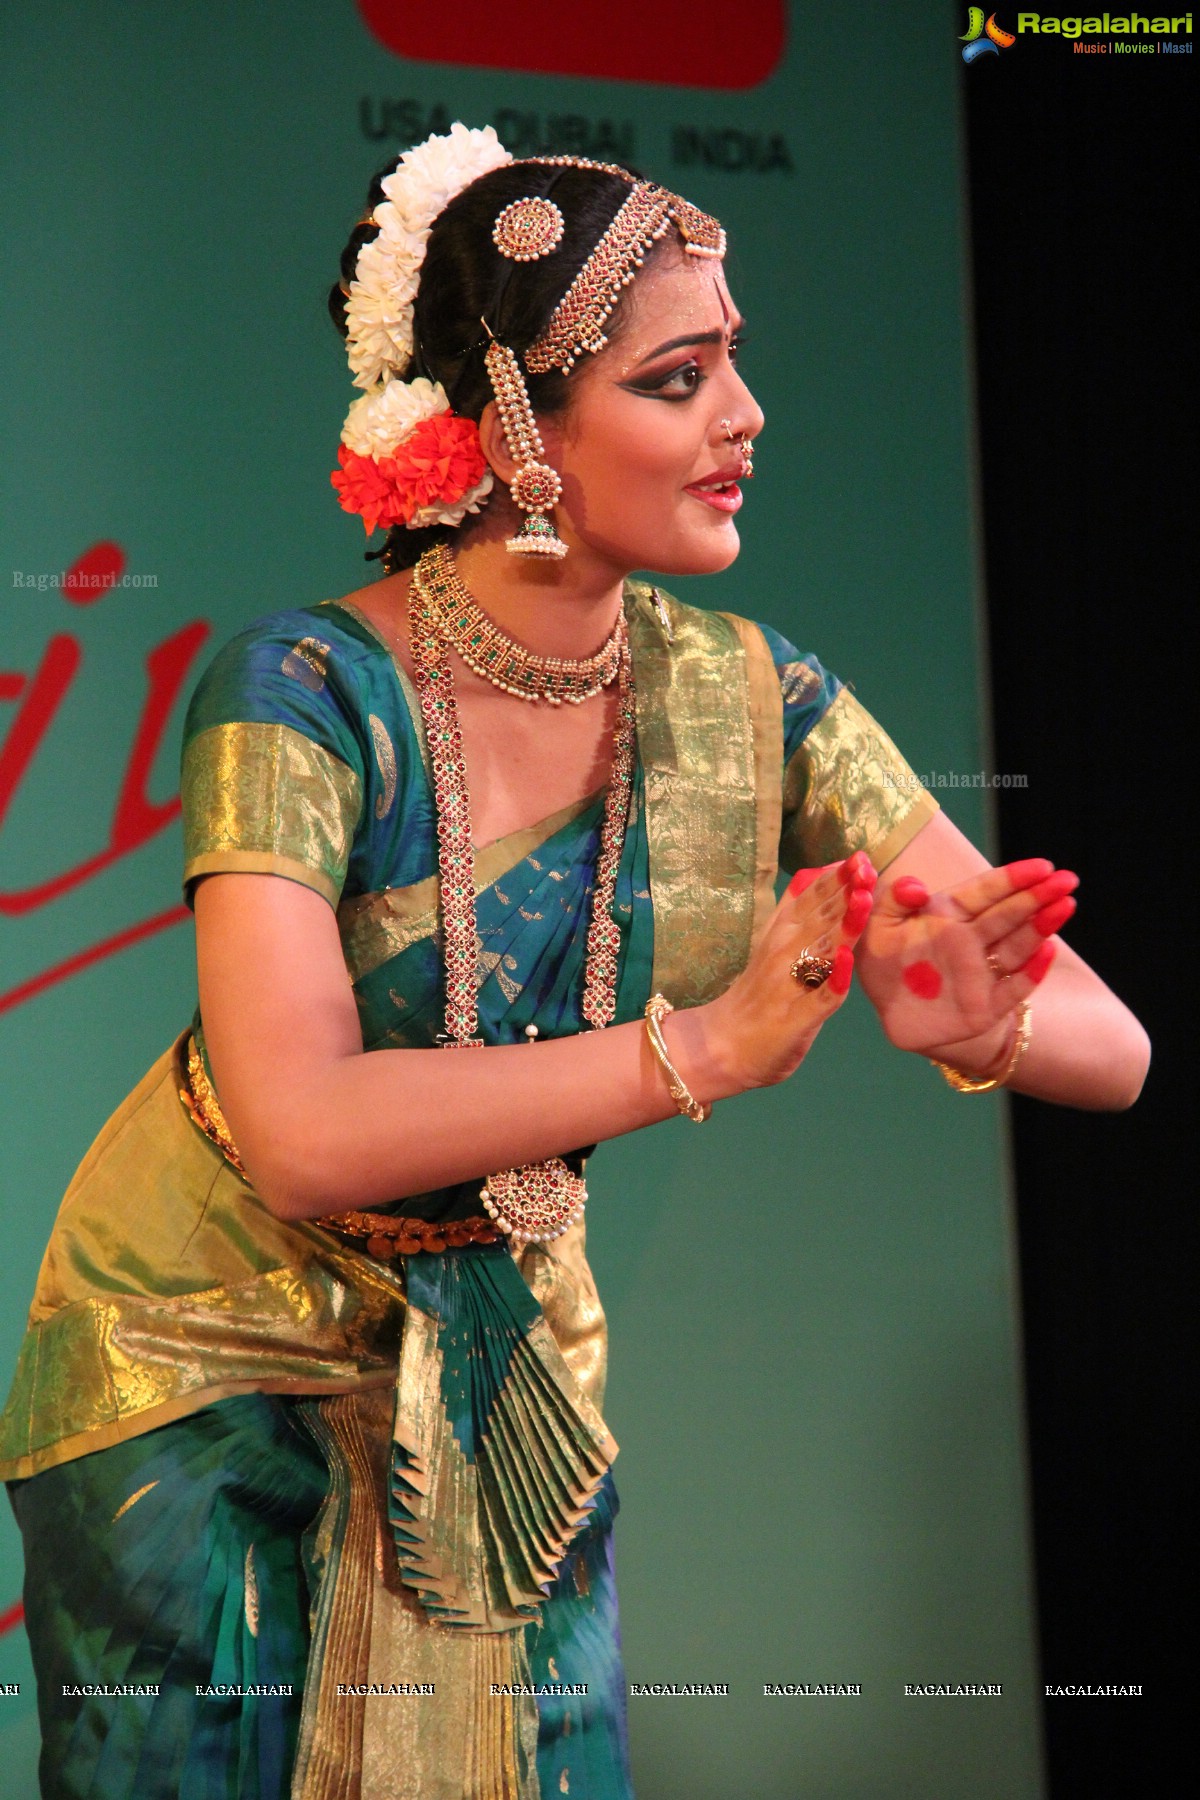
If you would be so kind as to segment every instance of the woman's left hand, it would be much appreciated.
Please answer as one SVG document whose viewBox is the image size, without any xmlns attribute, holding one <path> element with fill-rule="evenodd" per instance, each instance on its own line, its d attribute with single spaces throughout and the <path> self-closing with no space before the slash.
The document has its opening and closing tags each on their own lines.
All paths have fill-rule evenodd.
<svg viewBox="0 0 1200 1800">
<path fill-rule="evenodd" d="M 1049 939 L 1073 915 L 1078 877 L 1039 857 L 987 870 L 932 895 L 918 878 L 907 875 L 880 889 L 855 959 L 862 986 L 876 1009 L 887 1036 L 896 1047 L 953 1063 L 965 1045 L 979 1042 L 1004 1022 L 1047 974 L 1056 949 Z"/>
</svg>

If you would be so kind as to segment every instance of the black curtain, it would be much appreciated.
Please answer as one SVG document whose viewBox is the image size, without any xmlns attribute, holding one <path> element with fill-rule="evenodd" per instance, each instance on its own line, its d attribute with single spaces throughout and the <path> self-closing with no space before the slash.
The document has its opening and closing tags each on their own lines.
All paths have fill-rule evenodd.
<svg viewBox="0 0 1200 1800">
<path fill-rule="evenodd" d="M 1200 777 L 1196 716 L 1193 376 L 1194 351 L 1194 56 L 1112 54 L 1082 54 L 1065 41 L 1021 35 L 1013 47 L 963 67 L 973 271 L 978 411 L 997 772 L 1028 774 L 1028 789 L 999 792 L 1000 849 L 1005 859 L 1041 853 L 1080 873 L 1079 910 L 1065 935 L 1147 1025 L 1155 1057 L 1141 1100 L 1125 1114 L 1092 1115 L 1015 1099 L 1013 1109 L 1043 1682 L 1143 1685 L 1143 1698 L 1063 1698 L 1044 1701 L 1051 1800 L 1169 1794 L 1167 1740 L 1185 1724 L 1192 1620 L 1183 1603 L 1192 1556 L 1183 1514 L 1194 1308 L 1185 1293 L 1194 1177 L 1184 1107 L 1196 1108 L 1195 962 L 1194 794 Z"/>
</svg>

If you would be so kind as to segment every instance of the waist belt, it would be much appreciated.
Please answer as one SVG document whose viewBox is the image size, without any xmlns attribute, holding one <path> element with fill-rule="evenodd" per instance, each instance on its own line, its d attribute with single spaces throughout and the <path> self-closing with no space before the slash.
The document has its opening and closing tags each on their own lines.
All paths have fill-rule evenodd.
<svg viewBox="0 0 1200 1800">
<path fill-rule="evenodd" d="M 422 1252 L 438 1253 L 472 1244 L 497 1242 L 501 1234 L 492 1220 L 484 1214 L 447 1222 L 358 1210 L 312 1218 L 309 1223 L 361 1243 L 372 1257 L 385 1261 Z M 179 1087 L 180 1100 L 197 1127 L 220 1149 L 224 1157 L 248 1183 L 249 1178 L 207 1073 L 193 1034 L 188 1034 L 184 1084 Z"/>
</svg>

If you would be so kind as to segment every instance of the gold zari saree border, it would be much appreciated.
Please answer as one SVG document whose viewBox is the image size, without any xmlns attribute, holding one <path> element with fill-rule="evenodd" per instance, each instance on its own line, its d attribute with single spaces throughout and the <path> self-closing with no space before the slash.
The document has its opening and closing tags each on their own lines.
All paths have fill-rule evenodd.
<svg viewBox="0 0 1200 1800">
<path fill-rule="evenodd" d="M 355 831 L 362 807 L 362 783 L 357 772 L 294 728 L 281 723 L 230 722 L 201 731 L 188 745 L 183 758 L 182 791 L 185 831 L 183 889 L 198 875 L 226 870 L 272 873 L 287 876 L 315 889 L 335 908 L 344 883 Z"/>
<path fill-rule="evenodd" d="M 883 869 L 940 809 L 937 801 L 922 787 L 894 743 L 848 689 L 843 688 L 788 762 L 783 785 L 784 827 L 780 860 L 787 869 L 821 865 L 847 856 L 859 849 L 866 849 L 877 869 Z"/>
</svg>

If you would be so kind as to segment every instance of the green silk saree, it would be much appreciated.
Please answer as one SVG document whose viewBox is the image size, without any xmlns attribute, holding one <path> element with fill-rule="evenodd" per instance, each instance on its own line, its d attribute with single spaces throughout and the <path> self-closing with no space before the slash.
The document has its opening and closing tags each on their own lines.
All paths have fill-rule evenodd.
<svg viewBox="0 0 1200 1800">
<path fill-rule="evenodd" d="M 45 1794 L 106 1800 L 232 1794 L 303 1800 L 533 1800 L 555 1794 L 624 1800 L 631 1792 L 612 1552 L 614 1443 L 603 1420 L 606 1328 L 579 1224 L 550 1246 L 476 1246 L 381 1264 L 315 1224 L 278 1221 L 181 1105 L 185 1029 L 103 1127 L 68 1187 L 43 1265 L 0 1437 L 0 1461 L 27 1544 L 27 1614 L 39 1679 Z M 704 1003 L 734 979 L 773 903 L 776 872 L 867 850 L 882 868 L 937 810 L 884 733 L 821 663 L 749 621 L 687 607 L 632 581 L 625 590 L 637 695 L 637 770 L 613 910 L 621 935 L 616 1021 L 635 1020 L 656 988 L 682 1007 Z M 327 601 L 258 619 L 216 653 L 192 698 L 183 735 L 184 891 L 203 873 L 248 870 L 304 882 L 334 907 L 366 1049 L 435 1046 L 442 1023 L 434 815 L 420 715 L 408 680 L 365 614 Z M 480 1033 L 490 1045 L 579 1032 L 587 906 L 604 802 L 598 793 L 476 853 Z M 480 1211 L 477 1180 L 395 1203 L 404 1213 L 447 1222 Z"/>
</svg>

